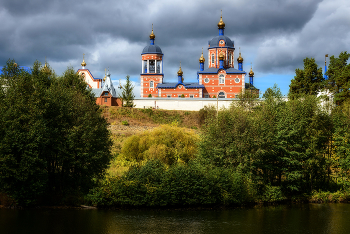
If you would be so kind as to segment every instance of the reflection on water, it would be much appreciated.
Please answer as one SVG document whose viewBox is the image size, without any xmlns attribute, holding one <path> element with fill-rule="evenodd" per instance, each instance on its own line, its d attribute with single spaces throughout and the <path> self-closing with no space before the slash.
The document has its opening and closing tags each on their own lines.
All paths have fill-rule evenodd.
<svg viewBox="0 0 350 234">
<path fill-rule="evenodd" d="M 349 220 L 350 210 L 350 204 L 306 204 L 304 205 L 292 205 L 294 206 L 283 205 L 275 207 L 266 207 L 247 209 L 205 210 L 0 210 L 0 233 L 5 234 L 29 233 L 42 234 L 59 234 L 63 233 L 68 234 L 99 234 L 150 233 L 213 233 L 217 234 L 222 233 L 276 233 L 280 234 L 289 233 L 297 234 L 298 233 L 333 233 L 335 234 L 350 233 L 350 224 Z"/>
</svg>

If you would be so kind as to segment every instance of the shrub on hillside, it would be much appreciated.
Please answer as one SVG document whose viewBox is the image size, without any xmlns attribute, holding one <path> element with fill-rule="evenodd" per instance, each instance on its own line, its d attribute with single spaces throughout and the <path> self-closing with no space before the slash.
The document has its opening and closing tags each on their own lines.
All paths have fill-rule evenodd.
<svg viewBox="0 0 350 234">
<path fill-rule="evenodd" d="M 187 162 L 191 159 L 194 158 L 197 151 L 197 143 L 200 137 L 191 130 L 174 126 L 163 125 L 153 130 L 129 137 L 124 144 L 120 156 L 125 158 L 126 160 L 140 162 L 151 159 L 158 159 L 162 162 L 168 165 L 171 165 L 177 162 Z"/>
</svg>

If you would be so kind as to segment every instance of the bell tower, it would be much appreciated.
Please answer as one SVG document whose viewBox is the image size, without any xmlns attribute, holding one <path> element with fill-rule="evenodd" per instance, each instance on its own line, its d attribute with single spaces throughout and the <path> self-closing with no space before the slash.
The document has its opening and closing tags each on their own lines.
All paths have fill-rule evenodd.
<svg viewBox="0 0 350 234">
<path fill-rule="evenodd" d="M 163 54 L 161 48 L 155 44 L 155 35 L 153 31 L 153 23 L 152 26 L 152 31 L 149 37 L 150 39 L 150 44 L 144 48 L 141 55 L 142 59 L 141 76 L 140 74 L 141 82 L 141 97 L 158 97 L 158 93 L 157 86 L 158 84 L 163 82 Z"/>
</svg>

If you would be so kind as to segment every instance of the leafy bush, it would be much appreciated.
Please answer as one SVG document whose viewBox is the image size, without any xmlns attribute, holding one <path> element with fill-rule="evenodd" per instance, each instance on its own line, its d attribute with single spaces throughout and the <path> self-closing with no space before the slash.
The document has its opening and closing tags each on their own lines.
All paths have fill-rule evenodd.
<svg viewBox="0 0 350 234">
<path fill-rule="evenodd" d="M 197 151 L 197 142 L 200 138 L 193 131 L 175 126 L 164 125 L 149 131 L 129 137 L 125 142 L 121 150 L 120 156 L 128 160 L 140 162 L 150 159 L 158 159 L 167 165 L 171 165 L 177 162 L 187 162 L 191 159 L 194 158 Z"/>
<path fill-rule="evenodd" d="M 139 165 L 130 169 L 126 174 L 121 177 L 108 178 L 99 187 L 92 190 L 89 196 L 91 203 L 100 206 L 182 206 L 215 205 L 224 205 L 237 204 L 249 201 L 249 197 L 247 193 L 247 184 L 242 175 L 236 172 L 214 168 L 210 168 L 204 167 L 197 163 L 192 161 L 187 164 L 178 164 L 168 167 L 159 160 L 150 160 L 144 165 Z"/>
<path fill-rule="evenodd" d="M 130 123 L 126 120 L 124 120 L 120 123 L 123 125 L 128 126 L 129 124 Z"/>
</svg>

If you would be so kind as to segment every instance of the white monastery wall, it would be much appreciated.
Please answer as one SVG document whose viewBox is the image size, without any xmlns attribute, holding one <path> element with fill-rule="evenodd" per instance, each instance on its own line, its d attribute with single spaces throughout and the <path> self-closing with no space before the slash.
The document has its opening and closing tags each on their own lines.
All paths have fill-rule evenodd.
<svg viewBox="0 0 350 234">
<path fill-rule="evenodd" d="M 133 101 L 136 108 L 153 108 L 169 110 L 179 110 L 198 111 L 206 106 L 210 106 L 219 107 L 219 109 L 224 108 L 229 108 L 231 103 L 237 99 L 220 99 L 218 100 L 214 98 L 203 98 L 199 99 L 181 98 L 138 98 Z"/>
</svg>

